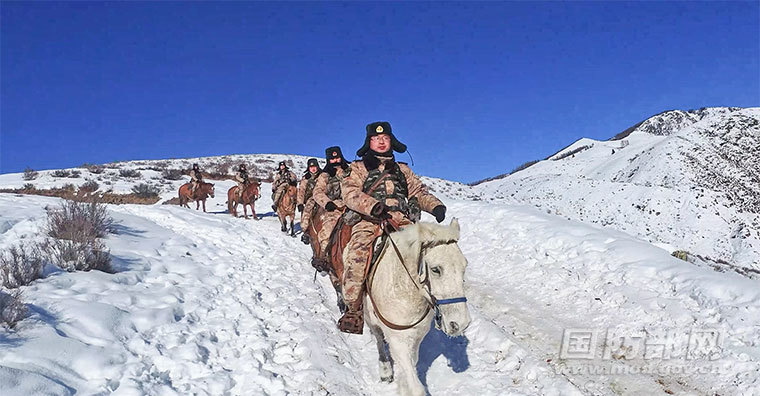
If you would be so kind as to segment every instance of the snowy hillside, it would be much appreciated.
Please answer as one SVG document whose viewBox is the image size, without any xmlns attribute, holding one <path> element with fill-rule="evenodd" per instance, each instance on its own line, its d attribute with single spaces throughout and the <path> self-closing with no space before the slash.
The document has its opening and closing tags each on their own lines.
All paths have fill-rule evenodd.
<svg viewBox="0 0 760 396">
<path fill-rule="evenodd" d="M 684 250 L 703 258 L 693 257 L 695 263 L 706 263 L 720 271 L 731 269 L 760 280 L 760 204 L 760 108 L 709 108 L 690 112 L 678 111 L 666 112 L 646 120 L 609 141 L 582 139 L 543 161 L 506 177 L 476 185 L 475 192 L 489 199 L 530 203 L 551 213 L 623 231 L 661 245 L 670 251 Z"/>
<path fill-rule="evenodd" d="M 314 284 L 308 247 L 280 232 L 277 220 L 269 213 L 259 222 L 233 218 L 223 212 L 224 200 L 215 198 L 208 214 L 173 206 L 115 205 L 108 210 L 118 222 L 118 233 L 106 238 L 118 273 L 49 271 L 48 276 L 23 289 L 31 314 L 12 331 L 0 330 L 0 393 L 4 395 L 53 394 L 142 394 L 393 395 L 395 387 L 379 382 L 376 350 L 369 334 L 357 336 L 341 334 L 334 325 L 339 314 L 329 280 L 319 277 Z M 451 339 L 434 329 L 423 342 L 418 372 L 432 395 L 471 395 L 475 388 L 481 395 L 598 395 L 670 393 L 675 394 L 751 394 L 760 387 L 760 347 L 757 343 L 760 294 L 755 282 L 732 273 L 722 274 L 682 262 L 658 248 L 618 232 L 602 230 L 521 206 L 445 199 L 451 214 L 462 218 L 461 246 L 469 262 L 466 289 L 473 321 L 463 337 Z M 561 358 L 564 331 L 583 327 L 604 335 L 608 328 L 629 339 L 664 332 L 718 331 L 724 339 L 719 359 L 687 358 L 682 351 L 670 360 L 650 361 L 627 354 L 633 360 L 603 359 L 601 343 L 596 355 L 601 370 L 623 370 L 624 374 L 588 373 L 582 364 L 589 361 Z M 1 248 L 40 237 L 47 207 L 57 204 L 57 198 L 0 194 Z M 644 372 L 644 367 L 669 365 L 671 371 Z M 264 196 L 261 207 L 271 204 Z"/>
<path fill-rule="evenodd" d="M 89 165 L 76 168 L 37 171 L 36 178 L 25 181 L 23 173 L 0 174 L 0 189 L 20 189 L 29 183 L 37 189 L 61 188 L 67 185 L 76 188 L 89 181 L 93 181 L 99 184 L 98 193 L 111 192 L 119 194 L 129 194 L 135 185 L 146 183 L 159 191 L 160 203 L 175 197 L 180 186 L 190 180 L 189 175 L 182 175 L 176 180 L 168 179 L 164 173 L 168 171 L 188 171 L 196 162 L 204 172 L 212 174 L 209 182 L 215 182 L 223 176 L 231 177 L 241 163 L 245 163 L 250 175 L 261 180 L 271 180 L 280 161 L 286 161 L 299 178 L 306 172 L 306 162 L 310 157 L 299 155 L 273 154 L 241 154 L 235 155 L 164 160 L 142 160 L 117 162 L 101 165 Z M 453 198 L 476 199 L 469 186 L 456 182 L 422 176 L 423 181 L 432 191 Z M 139 172 L 137 176 L 131 177 L 121 174 L 124 169 Z M 221 190 L 217 188 L 217 193 L 225 194 L 226 188 Z M 325 163 L 324 158 L 318 158 L 323 167 Z M 60 172 L 69 172 L 67 177 Z"/>
</svg>

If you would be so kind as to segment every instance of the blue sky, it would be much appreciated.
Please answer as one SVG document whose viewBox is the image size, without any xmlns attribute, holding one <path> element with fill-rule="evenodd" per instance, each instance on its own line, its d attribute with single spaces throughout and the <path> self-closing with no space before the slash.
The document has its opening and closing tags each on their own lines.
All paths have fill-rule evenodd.
<svg viewBox="0 0 760 396">
<path fill-rule="evenodd" d="M 307 3 L 212 2 L 201 3 L 117 2 L 3 2 L 0 11 L 0 173 L 17 172 L 27 167 L 46 169 L 130 159 L 158 159 L 241 153 L 292 153 L 321 156 L 325 146 L 339 144 L 350 159 L 363 142 L 365 124 L 378 120 L 390 121 L 398 138 L 408 145 L 416 163 L 414 169 L 423 174 L 467 182 L 503 173 L 526 161 L 544 157 L 580 137 L 606 139 L 649 116 L 670 109 L 688 109 L 706 106 L 760 106 L 760 9 L 756 1 L 741 2 L 665 2 Z"/>
</svg>

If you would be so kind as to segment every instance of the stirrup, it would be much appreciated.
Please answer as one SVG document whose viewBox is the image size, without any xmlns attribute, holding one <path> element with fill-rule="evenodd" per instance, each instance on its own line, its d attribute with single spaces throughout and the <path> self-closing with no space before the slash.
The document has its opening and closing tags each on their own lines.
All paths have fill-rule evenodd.
<svg viewBox="0 0 760 396">
<path fill-rule="evenodd" d="M 360 304 L 357 308 L 349 306 L 347 310 L 343 315 L 338 321 L 338 327 L 340 331 L 351 334 L 363 334 L 364 321 L 363 316 L 363 309 Z"/>
<path fill-rule="evenodd" d="M 301 240 L 304 244 L 308 245 L 310 242 L 310 238 L 308 234 L 307 233 L 303 233 Z"/>
</svg>

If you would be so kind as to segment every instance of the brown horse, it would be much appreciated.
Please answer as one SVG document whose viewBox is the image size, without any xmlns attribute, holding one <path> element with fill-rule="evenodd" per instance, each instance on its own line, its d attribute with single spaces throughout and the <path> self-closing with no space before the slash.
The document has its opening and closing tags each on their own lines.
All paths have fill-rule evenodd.
<svg viewBox="0 0 760 396">
<path fill-rule="evenodd" d="M 209 196 L 214 199 L 214 184 L 212 183 L 201 182 L 199 187 L 192 196 L 190 190 L 191 183 L 184 183 L 179 189 L 179 194 L 180 206 L 189 208 L 188 201 L 195 201 L 197 211 L 199 208 L 202 201 L 203 211 L 206 212 L 206 200 Z"/>
<path fill-rule="evenodd" d="M 239 188 L 238 186 L 234 186 L 228 190 L 228 212 L 237 218 L 237 208 L 239 204 L 243 204 L 244 216 L 247 220 L 248 218 L 246 205 L 250 205 L 252 213 L 253 219 L 258 220 L 255 212 L 254 205 L 255 200 L 260 198 L 259 190 L 260 184 L 257 182 L 249 182 L 242 194 L 239 202 L 237 193 Z"/>
<path fill-rule="evenodd" d="M 287 218 L 290 217 L 290 236 L 295 237 L 294 224 L 296 205 L 297 186 L 289 184 L 285 193 L 284 193 L 277 206 L 277 213 L 282 225 L 281 231 L 288 233 Z"/>
</svg>

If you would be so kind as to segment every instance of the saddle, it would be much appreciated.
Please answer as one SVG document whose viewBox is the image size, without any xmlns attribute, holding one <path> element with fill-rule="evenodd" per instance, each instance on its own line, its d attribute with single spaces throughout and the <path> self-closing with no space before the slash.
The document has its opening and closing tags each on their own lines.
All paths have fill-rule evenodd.
<svg viewBox="0 0 760 396">
<path fill-rule="evenodd" d="M 338 326 L 342 332 L 357 334 L 362 334 L 364 321 L 363 314 L 363 301 L 364 295 L 367 291 L 368 276 L 372 273 L 373 268 L 377 262 L 386 242 L 386 238 L 380 238 L 380 243 L 375 238 L 375 242 L 370 245 L 369 262 L 365 268 L 364 281 L 360 294 L 355 306 L 349 308 L 349 309 L 339 321 Z M 350 240 L 353 226 L 347 223 L 344 216 L 341 216 L 332 233 L 327 247 L 330 269 L 336 276 L 338 280 L 338 287 L 340 287 L 343 276 L 343 253 Z M 379 223 L 376 238 L 381 236 Z M 390 226 L 394 228 L 398 228 L 394 225 Z M 342 291 L 336 290 L 339 294 Z M 366 218 L 368 221 L 373 219 Z"/>
</svg>

